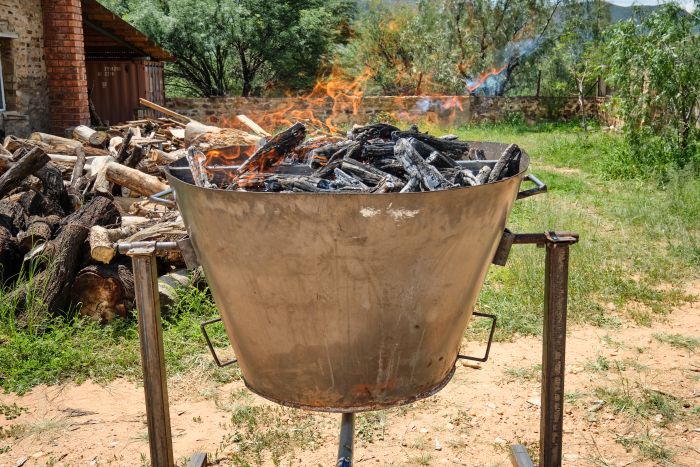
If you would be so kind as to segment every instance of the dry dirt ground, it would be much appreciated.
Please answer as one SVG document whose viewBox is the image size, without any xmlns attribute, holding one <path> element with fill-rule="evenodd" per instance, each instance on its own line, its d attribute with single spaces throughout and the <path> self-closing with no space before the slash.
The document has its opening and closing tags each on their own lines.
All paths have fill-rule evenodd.
<svg viewBox="0 0 700 467">
<path fill-rule="evenodd" d="M 700 303 L 691 303 L 677 309 L 651 328 L 628 325 L 618 329 L 573 327 L 568 338 L 565 418 L 564 465 L 700 465 L 700 349 L 694 352 L 659 341 L 659 334 L 700 338 Z M 452 382 L 435 396 L 409 406 L 358 418 L 355 465 L 509 465 L 506 445 L 518 441 L 537 451 L 539 424 L 539 385 L 536 366 L 540 361 L 540 339 L 522 337 L 513 342 L 494 344 L 491 359 L 479 369 L 460 364 Z M 38 387 L 25 396 L 0 395 L 1 403 L 27 408 L 10 421 L 0 416 L 0 426 L 17 437 L 4 439 L 0 445 L 10 442 L 10 450 L 0 454 L 0 465 L 145 465 L 147 450 L 143 389 L 133 382 L 118 380 L 104 386 L 90 382 L 56 387 Z M 272 465 L 271 450 L 281 454 L 281 465 L 334 465 L 339 415 L 313 415 L 289 409 L 279 409 L 245 390 L 242 381 L 220 386 L 190 378 L 170 380 L 171 410 L 175 455 L 181 465 L 194 451 L 207 451 L 223 465 L 257 464 L 250 450 L 261 449 L 263 464 Z M 476 353 L 481 350 L 478 343 L 464 344 Z M 700 293 L 700 284 L 693 285 L 693 292 Z M 260 411 L 245 411 L 252 406 Z"/>
</svg>

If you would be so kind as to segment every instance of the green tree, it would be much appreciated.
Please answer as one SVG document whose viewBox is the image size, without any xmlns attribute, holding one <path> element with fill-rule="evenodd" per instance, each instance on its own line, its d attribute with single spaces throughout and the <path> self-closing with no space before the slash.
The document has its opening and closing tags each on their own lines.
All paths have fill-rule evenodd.
<svg viewBox="0 0 700 467">
<path fill-rule="evenodd" d="M 138 27 L 171 52 L 178 60 L 168 68 L 169 84 L 184 93 L 202 96 L 222 96 L 234 93 L 247 96 L 286 91 L 307 87 L 313 82 L 333 45 L 341 38 L 344 24 L 353 10 L 349 0 L 282 0 L 272 2 L 261 0 L 146 0 L 139 2 L 138 8 L 132 8 L 127 17 Z"/>
<path fill-rule="evenodd" d="M 657 166 L 672 163 L 682 166 L 693 160 L 700 163 L 700 132 L 698 128 L 698 120 L 700 115 L 700 38 L 697 33 L 700 23 L 698 17 L 688 14 L 676 4 L 666 4 L 652 14 L 640 19 L 639 13 L 633 19 L 617 24 L 612 31 L 606 47 L 608 79 L 615 89 L 615 104 L 623 120 L 627 138 L 631 145 L 631 157 L 634 163 Z"/>
</svg>

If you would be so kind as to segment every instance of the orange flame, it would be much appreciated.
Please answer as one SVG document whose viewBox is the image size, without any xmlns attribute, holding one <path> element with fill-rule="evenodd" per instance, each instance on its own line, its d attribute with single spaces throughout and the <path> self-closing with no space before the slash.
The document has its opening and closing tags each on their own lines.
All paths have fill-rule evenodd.
<svg viewBox="0 0 700 467">
<path fill-rule="evenodd" d="M 497 76 L 504 71 L 507 65 L 505 65 L 500 68 L 495 68 L 490 71 L 486 72 L 480 74 L 479 79 L 472 84 L 467 86 L 467 88 L 470 93 L 475 91 L 479 88 L 484 85 L 485 81 L 489 78 L 493 76 Z"/>
</svg>

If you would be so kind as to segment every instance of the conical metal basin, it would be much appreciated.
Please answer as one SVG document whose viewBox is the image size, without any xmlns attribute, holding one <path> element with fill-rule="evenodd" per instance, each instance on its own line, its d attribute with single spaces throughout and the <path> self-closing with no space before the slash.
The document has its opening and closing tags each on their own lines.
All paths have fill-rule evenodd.
<svg viewBox="0 0 700 467">
<path fill-rule="evenodd" d="M 196 252 L 204 270 L 247 386 L 259 395 L 284 405 L 324 411 L 354 412 L 398 405 L 431 395 L 443 387 L 452 376 L 463 336 L 530 159 L 523 153 L 520 175 L 496 183 L 446 191 L 396 194 L 280 193 L 240 192 L 201 188 L 185 181 L 184 171 L 170 168 L 167 175 Z M 488 159 L 498 158 L 506 145 L 484 143 Z"/>
</svg>

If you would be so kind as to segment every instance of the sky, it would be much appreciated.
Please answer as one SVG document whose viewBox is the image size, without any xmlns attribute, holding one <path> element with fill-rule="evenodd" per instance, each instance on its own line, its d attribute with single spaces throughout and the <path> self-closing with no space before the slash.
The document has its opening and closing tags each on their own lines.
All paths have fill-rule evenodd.
<svg viewBox="0 0 700 467">
<path fill-rule="evenodd" d="M 625 6 L 629 6 L 634 4 L 645 5 L 656 5 L 667 2 L 660 0 L 608 0 L 608 2 L 616 5 Z M 693 0 L 680 0 L 679 2 L 686 10 L 690 11 L 694 11 L 694 5 Z"/>
</svg>

